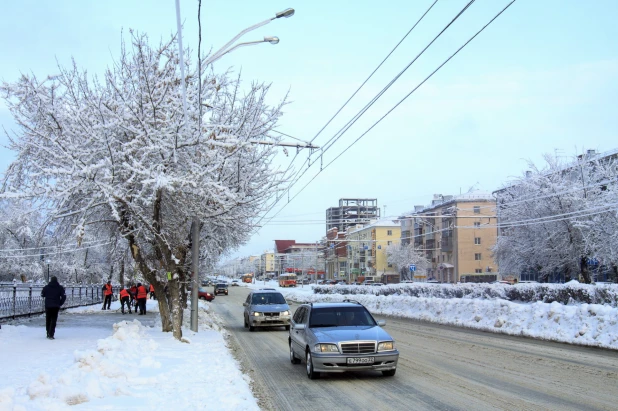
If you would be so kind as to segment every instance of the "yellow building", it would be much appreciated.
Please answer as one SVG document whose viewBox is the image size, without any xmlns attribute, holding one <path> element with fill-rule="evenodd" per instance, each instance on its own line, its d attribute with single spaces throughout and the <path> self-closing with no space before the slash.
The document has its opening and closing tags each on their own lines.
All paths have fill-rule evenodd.
<svg viewBox="0 0 618 411">
<path fill-rule="evenodd" d="M 402 239 L 403 244 L 414 243 L 416 249 L 422 250 L 430 263 L 430 268 L 426 273 L 418 272 L 414 274 L 414 280 L 419 281 L 434 279 L 444 283 L 455 283 L 461 280 L 463 276 L 486 276 L 486 278 L 498 273 L 498 267 L 492 257 L 492 249 L 497 239 L 496 202 L 490 193 L 480 192 L 471 193 L 457 196 L 434 195 L 431 206 L 415 206 L 415 211 L 400 217 L 405 235 Z"/>
<path fill-rule="evenodd" d="M 350 281 L 357 281 L 359 276 L 372 277 L 374 281 L 378 282 L 382 281 L 382 276 L 386 275 L 390 276 L 394 276 L 398 274 L 396 267 L 388 264 L 386 252 L 386 246 L 394 244 L 399 244 L 401 235 L 401 227 L 399 221 L 387 220 L 378 220 L 362 226 L 358 225 L 354 228 L 350 228 L 346 235 L 346 240 L 348 247 L 348 262 Z"/>
<path fill-rule="evenodd" d="M 265 251 L 261 256 L 261 264 L 259 272 L 259 276 L 265 275 L 270 277 L 274 275 L 276 270 L 275 269 L 275 253 L 272 251 Z"/>
</svg>

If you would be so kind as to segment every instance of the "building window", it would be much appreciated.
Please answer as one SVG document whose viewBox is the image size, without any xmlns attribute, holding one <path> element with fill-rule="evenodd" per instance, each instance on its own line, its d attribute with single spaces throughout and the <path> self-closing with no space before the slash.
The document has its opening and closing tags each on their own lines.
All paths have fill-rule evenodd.
<svg viewBox="0 0 618 411">
<path fill-rule="evenodd" d="M 392 245 L 392 241 L 387 241 L 387 245 L 390 245 L 388 246 Z"/>
<path fill-rule="evenodd" d="M 474 214 L 480 214 L 480 206 L 474 206 L 473 209 Z"/>
<path fill-rule="evenodd" d="M 475 253 L 475 260 L 481 260 L 481 253 Z"/>
<path fill-rule="evenodd" d="M 475 269 L 475 273 L 482 273 L 482 269 Z"/>
<path fill-rule="evenodd" d="M 480 245 L 481 243 L 481 238 L 479 237 L 475 237 L 474 240 L 474 244 L 476 245 Z"/>
<path fill-rule="evenodd" d="M 474 227 L 476 228 L 480 228 L 480 222 L 474 222 Z"/>
<path fill-rule="evenodd" d="M 392 236 L 392 230 L 387 230 L 387 234 L 388 236 Z"/>
<path fill-rule="evenodd" d="M 388 267 L 391 268 L 392 266 L 391 262 L 390 264 L 389 262 Z"/>
</svg>

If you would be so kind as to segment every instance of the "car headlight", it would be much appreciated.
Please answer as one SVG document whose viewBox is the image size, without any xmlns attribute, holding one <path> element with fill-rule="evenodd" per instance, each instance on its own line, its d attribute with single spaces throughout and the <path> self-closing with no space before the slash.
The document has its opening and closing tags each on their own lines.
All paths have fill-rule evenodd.
<svg viewBox="0 0 618 411">
<path fill-rule="evenodd" d="M 251 315 L 258 317 L 256 316 L 260 316 L 262 314 L 258 312 L 253 312 L 253 314 Z"/>
<path fill-rule="evenodd" d="M 336 344 L 316 344 L 314 348 L 315 353 L 316 352 L 335 353 L 339 353 L 339 350 Z"/>
<path fill-rule="evenodd" d="M 281 315 L 285 316 L 290 314 L 290 312 L 286 310 L 286 311 L 281 312 Z"/>
<path fill-rule="evenodd" d="M 394 341 L 387 341 L 383 342 L 379 342 L 377 350 L 378 352 L 383 351 L 391 351 L 395 349 L 395 346 Z"/>
</svg>

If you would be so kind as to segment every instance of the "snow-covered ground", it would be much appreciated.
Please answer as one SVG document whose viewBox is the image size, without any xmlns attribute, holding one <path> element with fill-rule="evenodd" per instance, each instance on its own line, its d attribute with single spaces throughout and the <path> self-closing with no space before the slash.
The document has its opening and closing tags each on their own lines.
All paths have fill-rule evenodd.
<svg viewBox="0 0 618 411">
<path fill-rule="evenodd" d="M 249 378 L 243 374 L 224 343 L 225 331 L 220 328 L 217 316 L 208 311 L 209 303 L 200 302 L 199 333 L 189 331 L 187 313 L 184 336 L 190 343 L 177 342 L 169 333 L 161 333 L 156 301 L 148 300 L 148 316 L 118 315 L 118 302 L 112 303 L 112 311 L 101 311 L 99 306 L 77 308 L 61 312 L 55 340 L 50 341 L 45 338 L 43 317 L 22 321 L 22 325 L 3 325 L 0 331 L 0 360 L 3 378 L 0 384 L 0 410 L 65 410 L 69 404 L 76 409 L 184 409 L 259 410 L 258 404 L 251 391 Z M 603 305 L 587 304 L 568 305 L 539 303 L 523 304 L 502 300 L 421 298 L 395 295 L 383 296 L 357 294 L 352 297 L 366 306 L 374 313 L 417 319 L 515 335 L 523 335 L 540 339 L 618 349 L 618 309 Z M 341 301 L 349 297 L 341 294 L 314 294 L 310 285 L 294 288 L 280 288 L 273 282 L 259 283 L 241 286 L 279 289 L 289 299 L 299 302 Z"/>
<path fill-rule="evenodd" d="M 381 296 L 361 294 L 352 295 L 336 294 L 314 294 L 310 285 L 299 286 L 295 288 L 281 288 L 273 281 L 267 282 L 259 281 L 255 284 L 249 284 L 253 288 L 277 288 L 286 298 L 301 302 L 315 302 L 342 301 L 346 299 L 352 299 L 363 304 L 373 313 L 422 320 L 436 323 L 460 326 L 513 335 L 520 335 L 540 339 L 582 345 L 618 349 L 618 308 L 597 304 L 575 304 L 563 305 L 556 302 L 550 303 L 519 303 L 498 299 L 477 299 L 455 298 L 450 299 L 434 298 L 421 298 L 398 295 Z M 449 285 L 435 285 L 439 287 L 449 287 Z"/>
<path fill-rule="evenodd" d="M 46 340 L 44 321 L 40 318 L 18 325 L 3 325 L 0 331 L 0 361 L 3 377 L 0 383 L 0 410 L 66 410 L 69 404 L 75 409 L 101 410 L 150 409 L 166 409 L 259 410 L 258 404 L 250 389 L 248 378 L 243 375 L 224 342 L 224 334 L 217 323 L 215 316 L 208 312 L 208 303 L 200 302 L 199 333 L 189 331 L 189 314 L 182 334 L 189 343 L 178 342 L 168 333 L 161 332 L 157 303 L 153 300 L 148 300 L 148 316 L 118 315 L 119 302 L 112 303 L 112 311 L 100 311 L 100 305 L 61 311 L 54 341 Z"/>
</svg>

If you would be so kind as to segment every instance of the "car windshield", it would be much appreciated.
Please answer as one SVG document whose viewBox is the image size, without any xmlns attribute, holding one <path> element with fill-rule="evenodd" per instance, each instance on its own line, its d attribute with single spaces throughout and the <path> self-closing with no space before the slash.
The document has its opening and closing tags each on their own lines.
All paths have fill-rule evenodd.
<svg viewBox="0 0 618 411">
<path fill-rule="evenodd" d="M 226 288 L 227 286 L 227 284 L 217 284 L 216 287 L 219 288 Z"/>
<path fill-rule="evenodd" d="M 311 313 L 309 328 L 326 327 L 349 326 L 375 326 L 376 324 L 370 313 L 362 306 L 360 307 L 339 307 L 317 308 L 313 309 Z"/>
<path fill-rule="evenodd" d="M 282 294 L 276 293 L 258 293 L 253 295 L 251 300 L 252 304 L 258 305 L 279 304 L 287 304 Z"/>
</svg>

